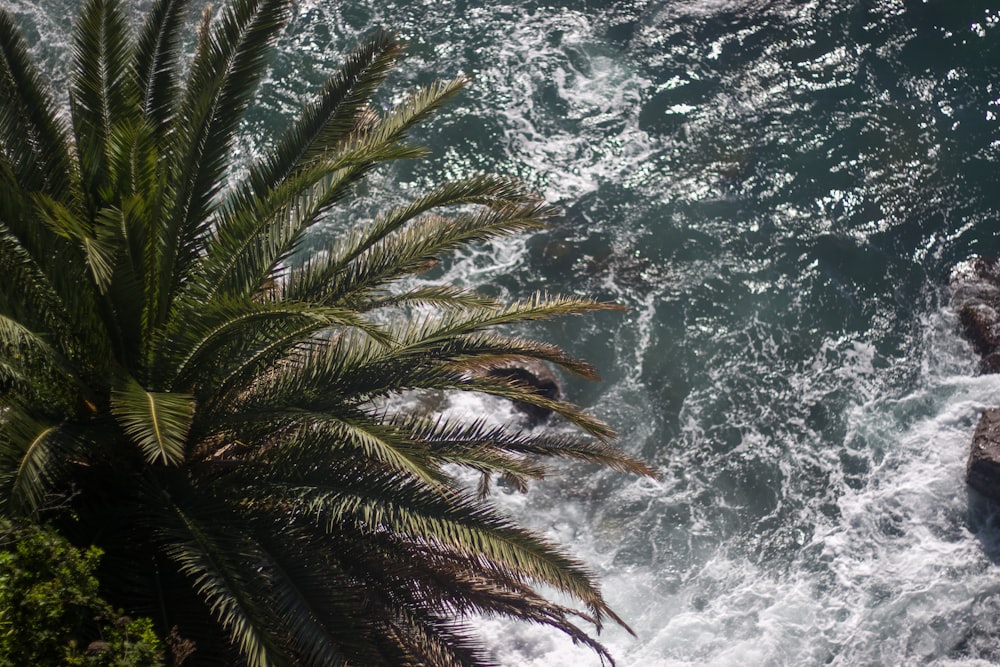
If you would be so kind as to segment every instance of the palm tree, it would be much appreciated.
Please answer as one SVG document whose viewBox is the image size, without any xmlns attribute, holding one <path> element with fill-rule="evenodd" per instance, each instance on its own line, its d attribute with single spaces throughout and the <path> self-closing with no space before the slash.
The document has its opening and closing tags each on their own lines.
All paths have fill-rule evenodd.
<svg viewBox="0 0 1000 667">
<path fill-rule="evenodd" d="M 74 30 L 68 115 L 59 110 L 28 58 L 13 18 L 0 8 L 0 332 L 0 515 L 53 524 L 79 544 L 96 544 L 105 551 L 102 583 L 109 599 L 195 640 L 199 664 L 298 665 L 482 665 L 490 662 L 466 619 L 478 615 L 501 616 L 552 626 L 611 660 L 606 650 L 576 623 L 616 620 L 588 569 L 542 537 L 517 525 L 455 476 L 462 469 L 481 473 L 486 491 L 492 475 L 520 484 L 546 473 L 545 457 L 568 457 L 645 475 L 651 469 L 609 445 L 610 427 L 564 402 L 543 397 L 515 380 L 482 372 L 501 361 L 531 357 L 591 379 L 595 370 L 550 344 L 512 335 L 507 325 L 612 307 L 581 299 L 537 295 L 508 304 L 458 287 L 407 280 L 456 247 L 538 227 L 551 210 L 519 182 L 491 175 L 448 182 L 347 232 L 322 252 L 294 261 L 307 230 L 347 196 L 374 166 L 425 154 L 406 135 L 464 87 L 465 78 L 431 84 L 385 112 L 369 103 L 401 54 L 402 46 L 391 34 L 373 34 L 352 52 L 296 120 L 236 179 L 228 154 L 266 66 L 271 47 L 289 17 L 290 0 L 233 0 L 214 24 L 203 19 L 195 53 L 187 63 L 179 52 L 188 0 L 157 0 L 134 35 L 119 0 L 86 0 Z M 548 408 L 578 428 L 573 435 L 428 416 L 397 396 L 439 391 L 484 393 Z M 539 594 L 538 585 L 552 587 L 580 605 L 569 609 Z"/>
</svg>

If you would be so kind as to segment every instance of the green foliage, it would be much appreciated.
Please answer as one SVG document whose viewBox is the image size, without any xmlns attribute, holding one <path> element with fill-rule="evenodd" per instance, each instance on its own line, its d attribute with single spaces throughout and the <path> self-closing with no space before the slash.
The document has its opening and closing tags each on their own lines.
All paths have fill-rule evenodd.
<svg viewBox="0 0 1000 667">
<path fill-rule="evenodd" d="M 98 580 L 94 575 L 102 552 L 94 546 L 82 551 L 74 547 L 52 529 L 29 525 L 17 526 L 3 519 L 0 523 L 0 665 L 14 667 L 23 665 L 101 667 L 152 667 L 163 664 L 160 643 L 149 618 L 128 619 L 100 597 Z"/>
<path fill-rule="evenodd" d="M 114 604 L 157 620 L 177 663 L 192 652 L 199 664 L 296 665 L 478 665 L 490 662 L 464 620 L 473 615 L 501 616 L 551 626 L 609 659 L 606 649 L 576 624 L 617 621 L 589 570 L 549 541 L 506 518 L 485 498 L 492 475 L 520 486 L 549 472 L 548 460 L 563 456 L 642 475 L 653 471 L 611 445 L 612 428 L 564 401 L 548 399 L 510 377 L 489 375 L 492 366 L 527 359 L 544 361 L 583 378 L 596 379 L 596 370 L 551 344 L 510 334 L 511 325 L 612 308 L 586 299 L 532 295 L 510 303 L 450 285 L 427 284 L 417 274 L 457 248 L 540 227 L 553 211 L 521 183 L 498 176 L 476 176 L 432 188 L 412 202 L 357 224 L 311 258 L 292 262 L 310 228 L 356 194 L 355 186 L 381 164 L 425 154 L 407 135 L 463 89 L 465 78 L 431 84 L 384 111 L 371 102 L 403 51 L 398 39 L 381 31 L 362 41 L 284 133 L 260 140 L 261 156 L 236 174 L 228 158 L 291 6 L 291 0 L 232 0 L 213 23 L 206 15 L 191 59 L 179 52 L 189 6 L 187 0 L 156 0 L 134 35 L 121 0 L 85 0 L 73 34 L 68 115 L 56 108 L 9 13 L 0 7 L 0 303 L 0 515 L 37 522 L 42 513 L 68 537 L 103 549 L 101 588 Z M 559 433 L 440 417 L 407 398 L 471 391 L 547 408 L 569 425 Z M 106 641 L 113 646 L 152 645 L 148 624 L 107 627 Z M 559 590 L 578 607 L 555 604 L 538 590 Z M 483 476 L 478 495 L 456 472 L 464 470 Z M 83 555 L 77 570 L 91 572 L 94 556 Z M 89 573 L 73 584 L 89 596 Z"/>
</svg>

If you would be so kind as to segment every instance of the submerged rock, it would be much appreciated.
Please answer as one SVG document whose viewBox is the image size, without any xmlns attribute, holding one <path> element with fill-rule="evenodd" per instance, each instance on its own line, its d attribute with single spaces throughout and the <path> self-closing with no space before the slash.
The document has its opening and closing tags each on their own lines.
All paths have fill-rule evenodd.
<svg viewBox="0 0 1000 667">
<path fill-rule="evenodd" d="M 562 398 L 562 391 L 557 377 L 545 363 L 539 360 L 525 358 L 523 359 L 507 361 L 489 368 L 483 374 L 490 377 L 505 378 L 511 379 L 530 388 L 537 394 L 553 400 L 558 400 Z M 527 416 L 534 423 L 542 422 L 552 411 L 548 409 L 521 401 L 514 401 L 515 407 Z"/>
<path fill-rule="evenodd" d="M 1000 262 L 994 258 L 974 257 L 956 266 L 950 277 L 951 299 L 952 304 L 957 310 L 964 334 L 968 338 L 982 358 L 984 372 L 995 373 L 1000 372 Z"/>
<path fill-rule="evenodd" d="M 1000 408 L 993 408 L 985 410 L 977 425 L 974 435 L 970 454 L 967 464 L 967 481 L 970 486 L 989 498 L 1000 502 Z"/>
<path fill-rule="evenodd" d="M 569 282 L 581 291 L 593 296 L 601 295 L 611 283 L 620 289 L 645 291 L 652 287 L 656 278 L 657 267 L 634 242 L 602 228 L 600 220 L 615 215 L 601 196 L 592 193 L 575 202 L 560 202 L 564 213 L 548 221 L 547 227 L 527 240 L 527 257 L 531 272 L 543 282 Z M 597 298 L 616 299 L 615 294 Z"/>
</svg>

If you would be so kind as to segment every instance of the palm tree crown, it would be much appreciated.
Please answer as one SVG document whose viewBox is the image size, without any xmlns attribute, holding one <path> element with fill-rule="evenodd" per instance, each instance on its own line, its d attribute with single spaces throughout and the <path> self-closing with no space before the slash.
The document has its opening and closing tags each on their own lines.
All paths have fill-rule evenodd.
<svg viewBox="0 0 1000 667">
<path fill-rule="evenodd" d="M 543 457 L 569 457 L 647 475 L 648 467 L 607 444 L 613 434 L 605 424 L 562 401 L 545 398 L 518 381 L 482 372 L 507 359 L 540 359 L 582 377 L 595 377 L 593 368 L 552 345 L 503 333 L 504 325 L 611 307 L 586 300 L 538 295 L 508 304 L 461 288 L 403 280 L 457 247 L 536 227 L 552 211 L 520 183 L 491 175 L 448 182 L 357 227 L 303 262 L 292 262 L 305 233 L 379 164 L 424 155 L 406 136 L 465 85 L 463 77 L 430 85 L 383 112 L 369 103 L 402 52 L 392 35 L 376 33 L 351 52 L 295 122 L 234 180 L 229 149 L 265 70 L 270 49 L 289 17 L 290 0 L 233 0 L 214 23 L 204 20 L 193 57 L 183 61 L 179 47 L 188 12 L 188 0 L 157 0 L 134 35 L 119 0 L 86 0 L 74 32 L 67 116 L 61 113 L 30 62 L 12 16 L 0 8 L 0 358 L 0 515 L 52 522 L 77 542 L 98 544 L 106 553 L 103 580 L 109 598 L 195 640 L 199 664 L 297 665 L 482 665 L 490 660 L 463 619 L 475 615 L 500 615 L 553 626 L 610 660 L 604 648 L 573 622 L 615 620 L 588 569 L 543 538 L 517 525 L 454 477 L 462 468 L 520 483 L 544 475 Z M 391 399 L 403 392 L 472 391 L 547 407 L 578 427 L 578 436 L 430 416 Z M 551 602 L 535 590 L 545 584 L 583 605 L 579 611 Z"/>
</svg>

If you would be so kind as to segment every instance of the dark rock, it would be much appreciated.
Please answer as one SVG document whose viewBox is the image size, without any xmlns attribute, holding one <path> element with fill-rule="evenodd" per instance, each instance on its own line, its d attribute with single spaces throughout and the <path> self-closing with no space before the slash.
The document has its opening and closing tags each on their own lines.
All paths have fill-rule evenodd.
<svg viewBox="0 0 1000 667">
<path fill-rule="evenodd" d="M 1000 316 L 996 308 L 987 303 L 974 301 L 965 303 L 959 310 L 959 317 L 965 334 L 970 341 L 981 355 L 988 355 L 994 352 L 1000 344 L 1000 327 L 998 327 L 998 320 Z"/>
<path fill-rule="evenodd" d="M 515 361 L 508 361 L 494 366 L 485 371 L 484 376 L 511 379 L 530 388 L 538 395 L 554 400 L 562 399 L 562 391 L 558 379 L 547 365 L 543 361 L 532 359 L 519 359 Z M 521 401 L 514 401 L 515 407 L 528 416 L 533 423 L 538 423 L 545 419 L 552 411 L 545 408 Z"/>
<path fill-rule="evenodd" d="M 951 304 L 957 310 L 963 331 L 983 359 L 983 368 L 985 372 L 993 373 L 1000 372 L 1000 263 L 996 259 L 983 257 L 974 257 L 955 266 L 950 278 Z"/>
<path fill-rule="evenodd" d="M 969 485 L 987 497 L 1000 502 L 1000 408 L 990 408 L 983 413 L 977 425 L 974 435 L 970 454 L 967 465 L 967 481 Z"/>
</svg>

